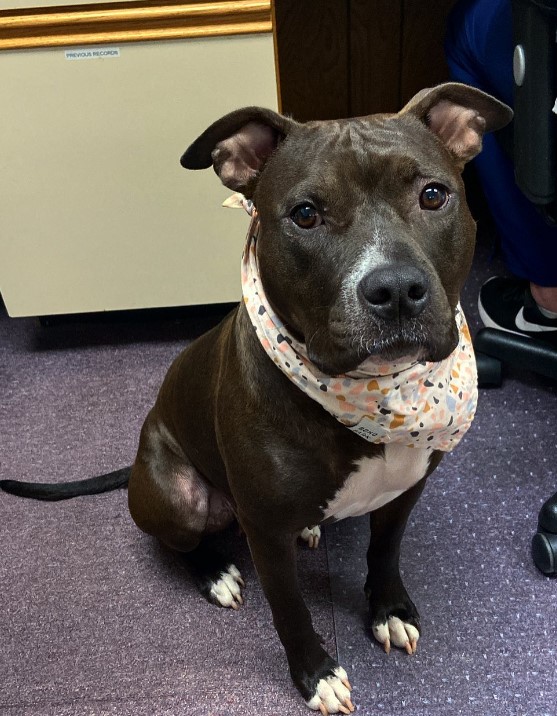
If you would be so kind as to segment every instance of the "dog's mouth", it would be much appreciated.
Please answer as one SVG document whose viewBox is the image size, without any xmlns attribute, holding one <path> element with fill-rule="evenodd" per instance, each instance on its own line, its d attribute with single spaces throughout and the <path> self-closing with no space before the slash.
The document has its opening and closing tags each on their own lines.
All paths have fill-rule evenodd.
<svg viewBox="0 0 557 716">
<path fill-rule="evenodd" d="M 308 346 L 308 357 L 321 371 L 329 375 L 340 375 L 357 371 L 364 362 L 383 364 L 400 364 L 420 361 L 439 362 L 449 357 L 458 344 L 458 330 L 454 320 L 449 330 L 443 332 L 427 330 L 423 321 L 414 320 L 406 323 L 374 331 L 372 335 L 368 331 L 334 330 L 330 332 L 327 341 L 312 340 Z"/>
<path fill-rule="evenodd" d="M 366 358 L 371 358 L 383 362 L 407 361 L 415 360 L 433 362 L 438 362 L 447 358 L 456 347 L 458 340 L 458 333 L 454 330 L 454 336 L 447 336 L 442 340 L 431 335 L 420 326 L 418 330 L 414 328 L 400 331 L 371 341 L 364 345 Z"/>
</svg>

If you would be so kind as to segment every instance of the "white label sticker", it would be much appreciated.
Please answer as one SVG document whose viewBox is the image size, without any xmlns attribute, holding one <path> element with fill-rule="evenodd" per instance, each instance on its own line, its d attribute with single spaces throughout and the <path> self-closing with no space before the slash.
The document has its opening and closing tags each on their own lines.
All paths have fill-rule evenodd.
<svg viewBox="0 0 557 716">
<path fill-rule="evenodd" d="M 371 420 L 366 416 L 364 416 L 357 425 L 350 427 L 351 430 L 370 442 L 380 442 L 388 435 L 389 431 L 375 422 Z"/>
<path fill-rule="evenodd" d="M 80 48 L 66 49 L 64 53 L 67 60 L 82 60 L 99 59 L 116 58 L 120 57 L 120 47 L 99 47 L 97 48 Z"/>
</svg>

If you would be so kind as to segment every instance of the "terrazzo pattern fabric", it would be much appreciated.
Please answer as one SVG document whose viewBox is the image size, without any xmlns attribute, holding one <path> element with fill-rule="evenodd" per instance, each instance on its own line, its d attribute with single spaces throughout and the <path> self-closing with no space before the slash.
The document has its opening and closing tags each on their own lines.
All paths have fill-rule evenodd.
<svg viewBox="0 0 557 716">
<path fill-rule="evenodd" d="M 476 421 L 457 450 L 445 457 L 412 515 L 403 543 L 402 564 L 406 585 L 422 616 L 422 636 L 415 656 L 394 650 L 387 657 L 370 634 L 363 591 L 368 518 L 353 518 L 327 528 L 317 551 L 300 546 L 299 564 L 302 587 L 317 628 L 329 650 L 349 672 L 357 713 L 392 716 L 408 713 L 417 716 L 554 716 L 557 691 L 557 583 L 536 571 L 528 552 L 540 505 L 557 487 L 557 398 L 555 386 L 533 375 L 510 376 L 500 390 L 481 391 Z M 180 560 L 135 528 L 127 512 L 125 490 L 58 503 L 40 503 L 0 493 L 0 715 L 5 716 L 194 716 L 309 714 L 288 676 L 286 662 L 241 535 L 226 541 L 247 583 L 245 606 L 237 612 L 215 608 L 199 597 Z M 195 316 L 163 322 L 94 323 L 82 322 L 44 328 L 33 320 L 11 320 L 0 312 L 0 477 L 54 481 L 90 476 L 131 463 L 142 423 L 168 366 L 183 344 L 216 321 Z M 477 327 L 474 306 L 480 283 L 493 271 L 483 250 L 466 292 L 464 306 L 473 329 Z"/>
<path fill-rule="evenodd" d="M 295 339 L 288 331 L 268 301 L 260 279 L 256 249 L 260 225 L 255 212 L 250 225 L 242 262 L 242 282 L 244 303 L 260 343 L 269 357 L 292 382 L 340 422 L 371 443 L 397 443 L 410 447 L 450 451 L 456 447 L 472 423 L 477 404 L 477 373 L 470 333 L 460 303 L 456 309 L 456 322 L 459 332 L 459 344 L 447 359 L 436 363 L 415 360 L 398 363 L 379 363 L 372 357 L 360 365 L 356 371 L 342 376 L 332 377 L 321 372 L 309 359 L 306 346 Z"/>
</svg>

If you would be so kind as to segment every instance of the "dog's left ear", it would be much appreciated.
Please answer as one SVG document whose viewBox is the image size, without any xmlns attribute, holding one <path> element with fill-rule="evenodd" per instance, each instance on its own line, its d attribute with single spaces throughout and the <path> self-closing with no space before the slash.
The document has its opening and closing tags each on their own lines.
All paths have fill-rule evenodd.
<svg viewBox="0 0 557 716">
<path fill-rule="evenodd" d="M 481 151 L 483 133 L 499 130 L 512 120 L 513 112 L 510 107 L 486 93 L 467 85 L 451 82 L 423 90 L 413 97 L 401 111 L 398 116 L 410 113 L 418 117 L 432 132 L 438 136 L 458 162 L 463 165 L 474 157 Z"/>
<path fill-rule="evenodd" d="M 205 169 L 212 165 L 224 185 L 251 198 L 257 180 L 267 160 L 291 129 L 296 122 L 271 110 L 258 107 L 248 107 L 230 113 L 215 122 L 197 138 L 181 157 L 181 165 L 188 169 Z"/>
</svg>

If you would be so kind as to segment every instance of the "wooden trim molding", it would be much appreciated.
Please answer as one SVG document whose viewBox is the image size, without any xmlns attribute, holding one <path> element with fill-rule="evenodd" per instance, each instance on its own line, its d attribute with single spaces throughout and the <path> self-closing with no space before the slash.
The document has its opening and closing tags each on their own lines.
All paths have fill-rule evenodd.
<svg viewBox="0 0 557 716">
<path fill-rule="evenodd" d="M 113 2 L 0 11 L 0 50 L 146 41 L 272 32 L 271 9 L 271 0 L 222 0 L 215 2 L 165 0 L 154 1 Z"/>
</svg>

